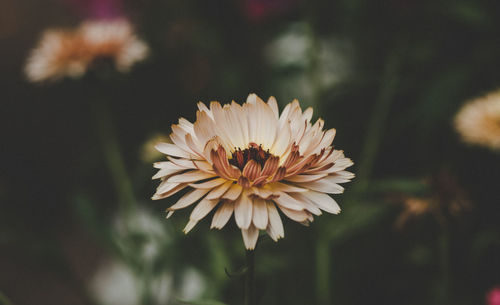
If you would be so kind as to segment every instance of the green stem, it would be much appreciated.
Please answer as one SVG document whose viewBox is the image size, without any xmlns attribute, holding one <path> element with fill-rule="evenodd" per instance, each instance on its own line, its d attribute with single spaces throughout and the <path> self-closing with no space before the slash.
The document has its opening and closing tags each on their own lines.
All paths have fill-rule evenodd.
<svg viewBox="0 0 500 305">
<path fill-rule="evenodd" d="M 441 233 L 439 239 L 439 250 L 441 270 L 440 296 L 438 303 L 444 305 L 450 305 L 450 300 L 449 298 L 450 294 L 450 278 L 451 280 L 450 271 L 450 263 L 449 259 L 450 255 L 450 234 L 448 228 L 444 224 L 441 229 Z"/>
<path fill-rule="evenodd" d="M 329 245 L 329 240 L 325 237 L 320 237 L 316 243 L 316 290 L 317 300 L 318 304 L 323 305 L 331 304 L 330 286 L 330 268 Z"/>
<path fill-rule="evenodd" d="M 379 149 L 383 134 L 384 127 L 387 120 L 392 102 L 393 102 L 396 91 L 397 83 L 397 70 L 399 62 L 398 58 L 395 53 L 388 58 L 382 79 L 380 92 L 369 123 L 363 148 L 360 159 L 360 165 L 357 174 L 357 182 L 361 187 L 365 187 L 367 181 L 370 177 Z"/>
<path fill-rule="evenodd" d="M 114 183 L 120 205 L 126 215 L 130 215 L 135 208 L 135 198 L 132 187 L 131 181 L 126 170 L 125 164 L 121 154 L 115 132 L 111 122 L 110 116 L 105 102 L 101 100 L 93 102 L 93 110 L 95 117 L 99 136 L 106 162 Z"/>
<path fill-rule="evenodd" d="M 254 256 L 255 254 L 254 250 L 246 250 L 246 263 L 247 269 L 245 273 L 245 282 L 244 301 L 244 305 L 255 305 L 255 285 L 254 274 L 255 260 Z"/>
</svg>

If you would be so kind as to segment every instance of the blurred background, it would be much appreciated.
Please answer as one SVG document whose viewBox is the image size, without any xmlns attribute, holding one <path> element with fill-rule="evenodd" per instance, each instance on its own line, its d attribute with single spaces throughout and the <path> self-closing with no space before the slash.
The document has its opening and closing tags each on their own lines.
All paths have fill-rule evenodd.
<svg viewBox="0 0 500 305">
<path fill-rule="evenodd" d="M 337 128 L 335 147 L 354 160 L 356 177 L 343 194 L 334 196 L 344 211 L 339 215 L 322 215 L 309 228 L 285 220 L 286 238 L 276 243 L 265 237 L 260 242 L 256 253 L 258 304 L 410 305 L 487 304 L 487 297 L 500 282 L 500 152 L 464 144 L 453 128 L 453 118 L 464 102 L 500 87 L 500 2 L 491 0 L 466 1 L 366 0 L 241 0 L 237 1 L 99 0 L 1 0 L 0 5 L 1 160 L 0 165 L 0 304 L 19 305 L 87 304 L 92 305 L 242 304 L 243 280 L 237 273 L 244 263 L 244 245 L 233 221 L 222 231 L 209 230 L 209 220 L 204 220 L 186 237 L 182 232 L 190 211 L 182 211 L 165 221 L 165 211 L 176 199 L 150 201 L 157 184 L 152 163 L 163 158 L 153 150 L 154 143 L 165 140 L 180 116 L 194 121 L 197 101 L 244 102 L 248 93 L 256 93 L 265 100 L 274 95 L 282 107 L 296 97 L 303 107 L 314 106 L 316 118 L 324 118 L 328 128 Z M 99 67 L 80 78 L 62 78 L 56 81 L 31 82 L 24 72 L 27 60 L 47 28 L 74 28 L 87 19 L 126 17 L 149 49 L 148 57 L 124 73 Z"/>
</svg>

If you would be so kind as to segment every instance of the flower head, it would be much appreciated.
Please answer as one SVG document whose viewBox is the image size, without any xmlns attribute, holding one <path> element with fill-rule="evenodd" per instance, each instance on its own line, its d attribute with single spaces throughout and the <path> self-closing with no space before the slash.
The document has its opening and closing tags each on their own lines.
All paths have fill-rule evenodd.
<svg viewBox="0 0 500 305">
<path fill-rule="evenodd" d="M 500 90 L 479 98 L 465 104 L 455 117 L 455 128 L 461 136 L 464 141 L 470 144 L 485 146 L 495 150 L 500 150 Z"/>
<path fill-rule="evenodd" d="M 26 74 L 29 80 L 35 82 L 60 79 L 66 77 L 78 78 L 85 74 L 91 65 L 102 59 L 110 59 L 118 71 L 126 72 L 137 62 L 145 59 L 148 53 L 148 47 L 135 36 L 132 26 L 128 21 L 120 19 L 105 21 L 90 21 L 82 23 L 79 27 L 73 30 L 63 29 L 51 29 L 44 32 L 38 46 L 32 52 L 25 69 Z"/>
<path fill-rule="evenodd" d="M 495 287 L 488 292 L 486 297 L 487 301 L 487 305 L 500 305 L 500 286 L 496 286 L 498 287 Z"/>
<path fill-rule="evenodd" d="M 177 210 L 185 208 L 199 201 L 190 216 L 190 220 L 184 230 L 187 233 L 212 210 L 216 209 L 210 227 L 220 229 L 229 221 L 233 213 L 237 226 L 241 229 L 246 249 L 254 249 L 260 230 L 265 230 L 274 241 L 285 236 L 279 210 L 290 219 L 306 225 L 313 220 L 313 215 L 320 215 L 324 211 L 335 214 L 341 212 L 338 204 L 327 194 L 339 194 L 345 190 L 338 184 L 350 181 L 355 175 L 344 170 L 354 163 L 339 150 L 335 150 L 332 145 L 336 129 L 323 130 L 324 120 L 318 119 L 313 125 L 310 121 L 313 113 L 312 107 L 303 112 L 296 100 L 286 106 L 280 116 L 276 100 L 272 97 L 265 103 L 253 93 L 242 106 L 234 102 L 223 106 L 216 102 L 211 102 L 209 107 L 202 103 L 198 104 L 197 118 L 194 124 L 182 118 L 172 128 L 171 140 L 174 144 L 162 143 L 156 146 L 158 150 L 166 155 L 169 161 L 154 163 L 159 172 L 152 178 L 162 178 L 153 199 L 166 198 L 186 188 L 190 190 L 168 209 L 168 218 Z"/>
</svg>

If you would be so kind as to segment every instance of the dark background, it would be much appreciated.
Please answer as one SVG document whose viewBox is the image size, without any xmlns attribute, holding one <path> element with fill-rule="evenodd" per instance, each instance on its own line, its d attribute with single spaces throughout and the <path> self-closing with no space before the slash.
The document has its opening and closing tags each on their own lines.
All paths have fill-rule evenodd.
<svg viewBox="0 0 500 305">
<path fill-rule="evenodd" d="M 461 142 L 452 125 L 453 117 L 463 103 L 500 86 L 500 1 L 439 1 L 385 0 L 301 1 L 297 0 L 191 1 L 143 0 L 122 2 L 124 14 L 135 24 L 139 36 L 150 45 L 151 55 L 126 75 L 114 75 L 106 81 L 97 83 L 88 78 L 45 84 L 30 84 L 22 72 L 26 59 L 45 28 L 75 26 L 89 15 L 74 1 L 0 1 L 0 132 L 1 138 L 0 195 L 0 303 L 24 304 L 121 304 L 102 300 L 91 287 L 99 268 L 117 261 L 147 288 L 161 275 L 170 275 L 172 288 L 162 300 L 154 299 L 161 289 L 143 289 L 139 301 L 128 304 L 177 304 L 182 297 L 186 270 L 195 270 L 204 288 L 197 294 L 187 296 L 199 300 L 216 300 L 229 304 L 242 304 L 242 280 L 236 274 L 228 278 L 223 269 L 236 273 L 243 263 L 244 246 L 233 223 L 221 231 L 209 231 L 209 221 L 203 221 L 186 237 L 181 232 L 188 218 L 188 210 L 164 221 L 164 211 L 174 200 L 151 201 L 157 181 L 151 181 L 153 160 L 144 157 L 145 143 L 156 134 L 168 135 L 171 126 L 181 116 L 194 121 L 197 101 L 244 102 L 248 94 L 255 92 L 264 99 L 274 94 L 282 108 L 294 98 L 315 109 L 315 118 L 324 118 L 328 127 L 338 129 L 334 145 L 354 161 L 355 181 L 346 185 L 346 194 L 334 196 L 344 210 L 339 216 L 322 215 L 308 228 L 285 220 L 286 237 L 276 244 L 265 238 L 260 242 L 256 256 L 259 304 L 389 304 L 406 305 L 429 304 L 485 304 L 485 293 L 500 282 L 500 153 L 483 148 L 470 147 Z M 122 232 L 116 223 L 123 219 L 123 183 L 130 183 L 135 201 L 134 208 L 162 229 L 139 227 Z M 408 197 L 433 198 L 430 210 L 400 226 L 396 225 Z M 128 178 L 117 181 L 108 159 L 122 159 Z M 145 246 L 153 244 L 158 253 L 152 260 L 139 255 Z M 106 143 L 115 143 L 121 155 L 107 158 Z M 468 203 L 455 210 L 450 207 L 456 200 Z M 126 292 L 124 287 L 108 288 Z"/>
</svg>

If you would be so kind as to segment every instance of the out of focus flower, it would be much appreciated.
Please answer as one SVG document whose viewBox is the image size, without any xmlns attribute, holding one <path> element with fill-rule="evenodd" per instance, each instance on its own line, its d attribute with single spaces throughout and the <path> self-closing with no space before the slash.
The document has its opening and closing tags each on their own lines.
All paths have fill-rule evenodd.
<svg viewBox="0 0 500 305">
<path fill-rule="evenodd" d="M 33 51 L 28 60 L 25 70 L 27 76 L 30 81 L 35 82 L 50 80 L 56 80 L 66 77 L 78 78 L 84 75 L 92 65 L 102 60 L 110 60 L 119 72 L 127 72 L 136 63 L 146 58 L 148 54 L 148 46 L 136 37 L 132 25 L 123 19 L 109 21 L 88 21 L 83 23 L 77 28 L 72 30 L 64 29 L 51 29 L 44 32 L 39 44 Z"/>
<path fill-rule="evenodd" d="M 496 91 L 466 103 L 456 116 L 454 121 L 456 129 L 464 141 L 470 144 L 488 147 L 495 150 L 500 150 L 500 91 Z"/>
<path fill-rule="evenodd" d="M 198 104 L 197 118 L 194 124 L 181 117 L 178 125 L 172 125 L 171 138 L 174 144 L 162 143 L 156 149 L 167 155 L 168 161 L 155 163 L 155 167 L 161 170 L 152 178 L 161 178 L 162 181 L 152 199 L 165 199 L 186 188 L 191 189 L 168 209 L 168 218 L 177 210 L 185 208 L 199 201 L 190 216 L 190 220 L 184 230 L 187 233 L 212 210 L 216 209 L 210 227 L 220 229 L 224 227 L 234 213 L 236 224 L 241 229 L 246 249 L 254 249 L 258 238 L 259 230 L 266 230 L 270 237 L 276 241 L 285 235 L 278 209 L 290 219 L 306 225 L 313 220 L 313 215 L 321 215 L 321 210 L 336 214 L 340 212 L 340 206 L 327 194 L 341 194 L 345 189 L 338 184 L 348 182 L 355 176 L 345 169 L 353 164 L 351 160 L 345 157 L 343 151 L 335 150 L 332 145 L 336 130 L 323 131 L 324 121 L 319 118 L 314 125 L 310 122 L 314 111 L 310 107 L 303 112 L 297 100 L 287 105 L 280 116 L 276 100 L 272 96 L 266 103 L 254 94 L 250 94 L 245 104 L 241 105 L 234 102 L 223 106 L 213 101 L 208 108 L 203 102 Z"/>
<path fill-rule="evenodd" d="M 403 202 L 403 209 L 396 221 L 396 225 L 399 229 L 403 227 L 412 219 L 427 215 L 432 215 L 439 223 L 444 224 L 448 217 L 455 217 L 465 210 L 468 210 L 471 206 L 463 190 L 458 184 L 453 176 L 449 172 L 443 171 L 427 179 L 426 183 L 429 187 L 431 191 L 429 196 L 421 197 L 402 196 L 397 200 Z"/>
<path fill-rule="evenodd" d="M 487 305 L 500 305 L 500 286 L 496 286 L 498 287 L 495 287 L 488 292 L 486 296 Z"/>
<path fill-rule="evenodd" d="M 163 134 L 157 133 L 152 136 L 142 145 L 140 153 L 140 159 L 144 162 L 150 163 L 151 162 L 159 160 L 163 155 L 162 153 L 158 151 L 155 147 L 157 143 L 164 142 L 171 143 L 170 138 L 167 136 Z"/>
<path fill-rule="evenodd" d="M 265 19 L 274 15 L 286 12 L 295 7 L 299 0 L 244 0 L 244 12 L 248 19 L 253 22 L 259 22 Z"/>
<path fill-rule="evenodd" d="M 325 88 L 330 88 L 349 77 L 353 70 L 351 62 L 352 46 L 348 42 L 334 37 L 326 38 L 315 36 L 310 24 L 303 22 L 297 22 L 291 24 L 277 37 L 265 46 L 265 58 L 271 68 L 278 74 L 283 75 L 273 85 L 280 94 L 288 97 L 301 96 L 309 101 L 314 103 L 316 93 L 314 90 Z"/>
</svg>

